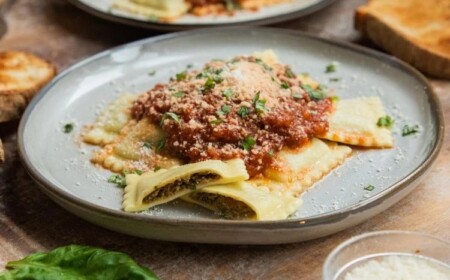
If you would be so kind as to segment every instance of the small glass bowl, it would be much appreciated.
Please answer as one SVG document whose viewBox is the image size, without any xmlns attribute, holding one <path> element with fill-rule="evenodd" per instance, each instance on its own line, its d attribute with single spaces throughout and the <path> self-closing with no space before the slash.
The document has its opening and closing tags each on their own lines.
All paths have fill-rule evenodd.
<svg viewBox="0 0 450 280">
<path fill-rule="evenodd" d="M 347 240 L 334 249 L 328 256 L 324 264 L 323 271 L 323 280 L 343 280 L 346 273 L 365 262 L 372 259 L 379 259 L 386 256 L 409 256 L 422 257 L 434 262 L 435 261 L 450 269 L 450 243 L 435 237 L 428 235 L 414 232 L 402 231 L 377 231 L 363 234 Z"/>
</svg>

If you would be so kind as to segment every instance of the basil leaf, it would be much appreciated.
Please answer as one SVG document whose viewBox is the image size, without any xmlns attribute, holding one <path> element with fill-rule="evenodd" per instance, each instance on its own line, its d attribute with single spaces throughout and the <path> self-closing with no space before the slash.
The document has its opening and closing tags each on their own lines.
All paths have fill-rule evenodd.
<svg viewBox="0 0 450 280">
<path fill-rule="evenodd" d="M 285 82 L 282 82 L 280 86 L 281 88 L 285 89 L 289 89 L 290 87 L 289 83 Z"/>
<path fill-rule="evenodd" d="M 230 113 L 231 111 L 231 106 L 227 105 L 224 105 L 217 111 L 217 115 L 226 115 Z"/>
<path fill-rule="evenodd" d="M 126 254 L 92 247 L 75 245 L 71 245 L 55 249 L 47 253 L 36 253 L 17 261 L 8 262 L 6 266 L 6 271 L 0 273 L 0 279 L 16 280 L 20 279 L 39 280 L 49 279 L 70 280 L 120 280 L 124 279 L 137 280 L 158 280 L 157 276 L 150 270 L 138 264 Z"/>
<path fill-rule="evenodd" d="M 326 94 L 323 88 L 319 86 L 317 89 L 314 89 L 310 86 L 306 84 L 302 85 L 301 86 L 308 94 L 310 98 L 317 101 L 317 100 L 321 100 L 325 98 L 326 96 Z"/>
<path fill-rule="evenodd" d="M 405 125 L 402 130 L 402 136 L 406 136 L 417 133 L 418 131 L 419 133 L 419 126 L 417 125 L 412 126 L 406 125 Z"/>
<path fill-rule="evenodd" d="M 181 122 L 180 121 L 180 117 L 176 114 L 171 112 L 165 112 L 162 117 L 160 123 L 161 127 L 163 125 L 164 121 L 164 120 L 168 119 L 172 119 L 173 120 L 177 123 Z"/>
<path fill-rule="evenodd" d="M 185 80 L 186 76 L 187 76 L 187 72 L 185 71 L 181 72 L 176 74 L 176 80 L 179 81 Z"/>
<path fill-rule="evenodd" d="M 166 142 L 166 139 L 164 138 L 160 138 L 162 139 L 158 140 L 156 147 L 156 152 L 160 152 L 165 146 Z"/>
<path fill-rule="evenodd" d="M 248 108 L 244 106 L 242 106 L 242 108 L 241 106 L 237 112 L 238 115 L 242 118 L 246 118 L 248 116 L 249 112 L 249 108 Z"/>
<path fill-rule="evenodd" d="M 182 91 L 178 91 L 174 93 L 173 92 L 173 96 L 178 97 L 176 98 L 180 98 L 184 96 L 186 94 Z"/>
<path fill-rule="evenodd" d="M 232 89 L 229 88 L 225 90 L 222 92 L 222 95 L 226 97 L 227 99 L 231 99 L 233 95 L 234 94 Z"/>
</svg>

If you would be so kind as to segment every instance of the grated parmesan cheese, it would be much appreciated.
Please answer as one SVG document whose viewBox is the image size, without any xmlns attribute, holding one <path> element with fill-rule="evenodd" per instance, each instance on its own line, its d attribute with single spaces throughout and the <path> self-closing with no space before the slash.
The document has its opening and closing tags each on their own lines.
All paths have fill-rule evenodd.
<svg viewBox="0 0 450 280">
<path fill-rule="evenodd" d="M 344 280 L 384 280 L 382 279 L 394 280 L 450 280 L 450 267 L 447 266 L 431 259 L 410 255 L 405 255 L 401 256 L 389 256 L 378 259 L 372 259 L 357 267 L 351 270 L 345 275 Z"/>
</svg>

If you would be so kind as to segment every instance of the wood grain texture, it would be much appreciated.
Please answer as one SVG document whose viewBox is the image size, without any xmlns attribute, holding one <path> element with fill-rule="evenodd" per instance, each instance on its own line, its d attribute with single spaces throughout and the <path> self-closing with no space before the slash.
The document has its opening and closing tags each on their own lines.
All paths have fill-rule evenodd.
<svg viewBox="0 0 450 280">
<path fill-rule="evenodd" d="M 450 134 L 446 134 L 442 151 L 435 165 L 419 187 L 406 198 L 383 213 L 360 225 L 331 236 L 303 243 L 273 246 L 235 246 L 183 244 L 140 239 L 113 232 L 88 223 L 65 211 L 40 192 L 21 166 L 16 147 L 17 122 L 0 125 L 0 136 L 4 143 L 7 161 L 0 166 L 0 270 L 8 260 L 14 260 L 37 251 L 47 251 L 56 247 L 71 244 L 85 244 L 126 252 L 141 263 L 151 268 L 163 279 L 320 279 L 323 261 L 332 249 L 347 238 L 368 231 L 396 229 L 425 232 L 450 240 L 450 185 Z M 0 49 L 15 49 L 32 51 L 55 63 L 61 71 L 80 59 L 112 46 L 153 35 L 150 31 L 134 29 L 110 23 L 90 16 L 61 0 L 19 0 L 8 14 L 9 32 L 0 42 Z M 365 2 L 361 0 L 338 0 L 335 4 L 316 14 L 276 26 L 308 31 L 324 36 L 367 44 L 356 40 L 360 37 L 352 28 L 353 9 Z M 441 100 L 446 119 L 450 121 L 450 81 L 432 81 L 433 85 Z"/>
</svg>

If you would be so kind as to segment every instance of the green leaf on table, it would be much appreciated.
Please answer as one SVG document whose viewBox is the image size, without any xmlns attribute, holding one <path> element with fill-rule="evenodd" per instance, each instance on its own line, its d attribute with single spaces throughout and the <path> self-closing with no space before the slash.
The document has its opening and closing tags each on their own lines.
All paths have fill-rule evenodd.
<svg viewBox="0 0 450 280">
<path fill-rule="evenodd" d="M 47 253 L 36 253 L 28 256 L 21 260 L 8 262 L 6 266 L 6 271 L 0 273 L 0 280 L 51 280 L 55 279 L 62 280 L 120 280 L 124 279 L 133 280 L 153 280 L 158 279 L 156 275 L 148 269 L 139 265 L 130 257 L 126 254 L 93 247 L 74 245 L 61 247 Z"/>
</svg>

